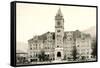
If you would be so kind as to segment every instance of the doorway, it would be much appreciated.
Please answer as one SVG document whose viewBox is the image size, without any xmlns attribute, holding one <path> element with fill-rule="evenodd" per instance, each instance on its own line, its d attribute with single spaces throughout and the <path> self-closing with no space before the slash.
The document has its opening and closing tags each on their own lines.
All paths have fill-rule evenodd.
<svg viewBox="0 0 100 68">
<path fill-rule="evenodd" d="M 57 52 L 57 57 L 61 57 L 61 52 Z"/>
</svg>

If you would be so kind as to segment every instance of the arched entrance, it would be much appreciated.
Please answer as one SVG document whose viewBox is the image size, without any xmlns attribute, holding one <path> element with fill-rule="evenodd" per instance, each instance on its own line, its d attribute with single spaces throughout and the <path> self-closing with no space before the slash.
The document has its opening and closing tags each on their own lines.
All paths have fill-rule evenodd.
<svg viewBox="0 0 100 68">
<path fill-rule="evenodd" d="M 61 57 L 61 52 L 57 52 L 57 57 Z"/>
</svg>

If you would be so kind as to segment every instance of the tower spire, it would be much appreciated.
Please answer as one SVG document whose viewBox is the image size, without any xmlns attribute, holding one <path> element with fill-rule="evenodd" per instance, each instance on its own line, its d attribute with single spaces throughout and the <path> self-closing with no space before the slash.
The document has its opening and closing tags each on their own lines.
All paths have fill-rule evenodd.
<svg viewBox="0 0 100 68">
<path fill-rule="evenodd" d="M 59 8 L 57 13 L 55 17 L 55 60 L 63 60 L 64 57 L 63 53 L 64 55 L 63 50 L 63 45 L 65 44 L 63 44 L 64 30 L 64 19 L 61 12 L 61 9 Z"/>
<path fill-rule="evenodd" d="M 62 16 L 61 9 L 59 7 L 57 14 L 57 15 Z"/>
</svg>

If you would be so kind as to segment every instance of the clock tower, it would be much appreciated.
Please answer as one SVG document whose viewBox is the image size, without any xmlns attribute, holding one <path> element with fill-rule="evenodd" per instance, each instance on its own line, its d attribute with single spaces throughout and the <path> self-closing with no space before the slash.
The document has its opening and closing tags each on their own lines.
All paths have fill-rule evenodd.
<svg viewBox="0 0 100 68">
<path fill-rule="evenodd" d="M 60 7 L 55 17 L 55 60 L 62 60 L 64 58 L 63 51 L 63 44 L 64 30 L 64 20 L 63 16 L 61 12 L 61 11 Z"/>
</svg>

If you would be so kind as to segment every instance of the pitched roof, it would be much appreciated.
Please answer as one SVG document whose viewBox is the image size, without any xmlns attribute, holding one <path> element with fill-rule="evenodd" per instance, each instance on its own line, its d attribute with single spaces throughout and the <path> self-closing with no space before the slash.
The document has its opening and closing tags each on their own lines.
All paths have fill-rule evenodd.
<svg viewBox="0 0 100 68">
<path fill-rule="evenodd" d="M 90 37 L 90 34 L 85 34 L 81 32 L 78 30 L 74 31 L 68 31 L 64 32 L 64 37 L 62 38 L 66 39 L 68 34 L 71 34 L 74 40 L 77 38 L 81 38 L 82 36 L 82 35 L 87 38 L 88 37 Z M 39 36 L 35 36 L 31 39 L 28 41 L 35 41 L 36 39 L 34 38 L 37 38 L 39 40 L 43 40 L 41 41 L 47 40 L 47 35 L 50 33 L 52 36 L 52 40 L 55 40 L 55 32 L 47 32 Z"/>
</svg>

